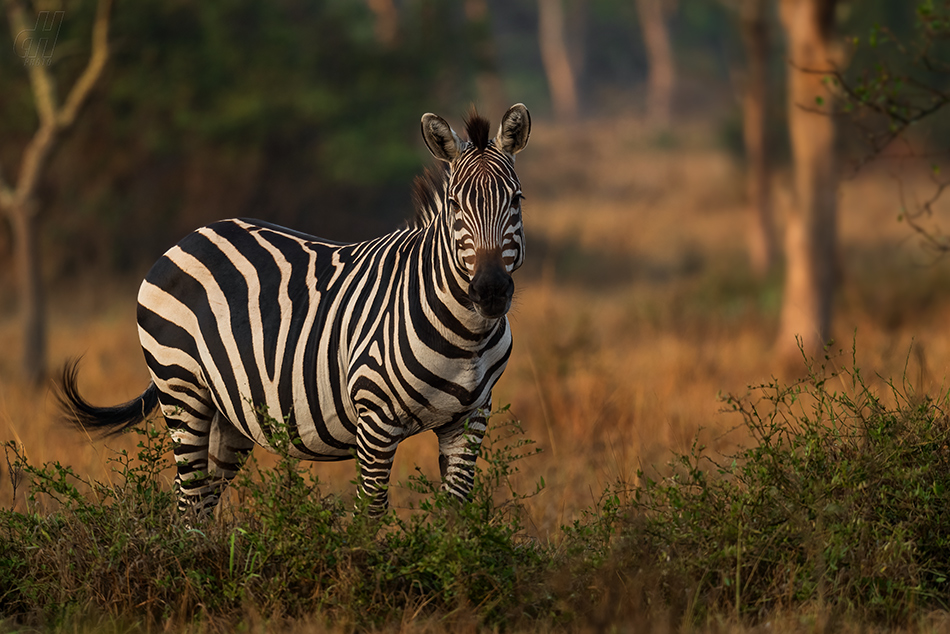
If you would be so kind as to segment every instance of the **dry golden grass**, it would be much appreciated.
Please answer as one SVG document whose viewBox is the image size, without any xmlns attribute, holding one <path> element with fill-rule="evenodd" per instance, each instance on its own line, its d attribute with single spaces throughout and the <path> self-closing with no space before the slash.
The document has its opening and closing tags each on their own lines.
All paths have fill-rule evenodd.
<svg viewBox="0 0 950 634">
<path fill-rule="evenodd" d="M 595 499 L 604 486 L 620 478 L 633 481 L 638 468 L 663 463 L 669 451 L 686 449 L 698 432 L 706 445 L 726 451 L 744 438 L 732 428 L 738 421 L 720 412 L 719 393 L 740 393 L 780 372 L 771 355 L 780 298 L 780 275 L 761 282 L 749 273 L 745 255 L 745 214 L 741 168 L 712 143 L 702 126 L 684 128 L 673 148 L 657 148 L 634 121 L 588 123 L 568 130 L 538 124 L 519 166 L 527 199 L 528 265 L 515 277 L 518 288 L 512 320 L 516 345 L 509 367 L 494 394 L 496 406 L 507 404 L 544 452 L 521 463 L 521 489 L 528 490 L 542 476 L 548 487 L 529 503 L 530 522 L 539 536 L 549 536 Z M 834 328 L 842 348 L 849 349 L 856 330 L 858 362 L 868 373 L 899 378 L 907 365 L 907 376 L 918 388 L 933 390 L 945 385 L 950 355 L 950 275 L 946 262 L 934 260 L 897 218 L 901 202 L 896 173 L 908 198 L 928 196 L 926 170 L 910 161 L 889 160 L 842 183 L 840 194 L 841 289 L 837 298 Z M 83 391 L 94 403 L 111 404 L 137 395 L 149 380 L 135 331 L 135 284 L 127 283 L 60 292 L 52 301 L 50 359 L 55 367 L 68 357 L 85 354 L 80 380 Z M 59 460 L 96 479 L 108 480 L 108 447 L 130 447 L 130 438 L 94 442 L 55 423 L 55 404 L 47 390 L 32 392 L 15 378 L 20 345 L 15 321 L 0 322 L 0 438 L 22 443 L 33 462 Z M 438 473 L 435 437 L 428 434 L 405 441 L 398 454 L 393 481 L 403 481 L 418 466 L 431 476 Z M 353 463 L 312 466 L 330 490 L 352 494 Z M 777 212 L 781 215 L 791 202 L 787 173 L 775 176 Z M 5 465 L 1 464 L 0 505 L 13 504 Z M 395 507 L 406 507 L 410 494 L 397 488 L 392 495 Z"/>
</svg>

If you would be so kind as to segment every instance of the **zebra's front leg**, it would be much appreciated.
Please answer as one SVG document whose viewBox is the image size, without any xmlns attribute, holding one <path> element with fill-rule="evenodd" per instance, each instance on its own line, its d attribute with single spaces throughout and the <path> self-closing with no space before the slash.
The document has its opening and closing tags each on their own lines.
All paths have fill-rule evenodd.
<svg viewBox="0 0 950 634">
<path fill-rule="evenodd" d="M 398 427 L 379 423 L 374 420 L 360 419 L 357 431 L 357 444 L 356 453 L 360 471 L 359 484 L 359 496 L 369 500 L 368 512 L 371 518 L 380 518 L 388 508 L 388 488 L 395 451 L 402 437 Z"/>
<path fill-rule="evenodd" d="M 466 418 L 436 430 L 439 441 L 439 460 L 443 491 L 447 491 L 463 501 L 467 499 L 474 485 L 475 467 L 479 449 L 487 427 L 486 409 L 479 409 L 474 411 Z"/>
</svg>

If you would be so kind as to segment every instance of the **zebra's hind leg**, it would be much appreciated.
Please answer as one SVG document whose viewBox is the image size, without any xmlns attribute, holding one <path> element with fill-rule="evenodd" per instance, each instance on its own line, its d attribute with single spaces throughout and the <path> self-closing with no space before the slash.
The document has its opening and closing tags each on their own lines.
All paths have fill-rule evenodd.
<svg viewBox="0 0 950 634">
<path fill-rule="evenodd" d="M 208 451 L 210 486 L 216 488 L 207 494 L 215 497 L 211 505 L 212 509 L 219 502 L 221 494 L 231 480 L 237 475 L 253 448 L 255 443 L 245 435 L 218 411 L 211 423 L 210 438 Z"/>
<path fill-rule="evenodd" d="M 210 398 L 203 398 L 192 390 L 169 389 L 160 395 L 162 410 L 174 444 L 174 453 L 177 471 L 175 482 L 179 511 L 183 513 L 193 512 L 200 520 L 211 516 L 218 502 L 222 486 L 217 475 L 212 472 L 212 464 L 209 458 L 209 450 L 212 440 L 212 424 L 220 414 L 210 405 Z"/>
<path fill-rule="evenodd" d="M 466 418 L 438 429 L 434 430 L 439 440 L 439 462 L 441 475 L 443 480 L 442 489 L 462 500 L 467 499 L 474 485 L 475 466 L 478 455 L 478 451 L 487 428 L 484 410 L 476 410 Z"/>
</svg>

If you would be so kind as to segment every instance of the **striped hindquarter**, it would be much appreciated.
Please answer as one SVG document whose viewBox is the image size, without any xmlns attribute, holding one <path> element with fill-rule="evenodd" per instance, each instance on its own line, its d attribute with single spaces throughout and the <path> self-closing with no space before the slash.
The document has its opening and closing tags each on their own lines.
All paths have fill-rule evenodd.
<svg viewBox="0 0 950 634">
<path fill-rule="evenodd" d="M 423 116 L 423 136 L 433 155 L 449 164 L 444 176 L 417 183 L 418 218 L 415 225 L 367 242 L 342 245 L 256 220 L 230 219 L 197 229 L 164 254 L 147 275 L 138 294 L 138 332 L 153 381 L 143 394 L 125 404 L 104 408 L 87 404 L 76 389 L 76 365 L 65 369 L 60 398 L 70 422 L 112 432 L 139 422 L 158 404 L 174 438 L 180 508 L 208 514 L 255 444 L 272 450 L 289 435 L 286 451 L 297 458 L 322 461 L 357 458 L 360 468 L 360 494 L 369 499 L 371 514 L 381 514 L 388 505 L 387 487 L 396 446 L 406 437 L 430 429 L 438 436 L 443 488 L 464 499 L 472 489 L 475 461 L 491 404 L 491 390 L 506 367 L 512 344 L 507 316 L 514 288 L 510 273 L 520 265 L 524 255 L 520 186 L 513 168 L 515 154 L 526 145 L 531 126 L 528 112 L 520 103 L 508 110 L 494 139 L 488 139 L 488 122 L 474 115 L 467 123 L 468 141 L 463 141 L 439 116 Z"/>
</svg>

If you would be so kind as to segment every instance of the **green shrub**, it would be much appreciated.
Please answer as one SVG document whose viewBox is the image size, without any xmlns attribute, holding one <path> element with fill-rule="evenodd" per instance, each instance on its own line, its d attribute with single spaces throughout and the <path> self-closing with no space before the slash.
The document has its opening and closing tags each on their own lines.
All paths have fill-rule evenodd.
<svg viewBox="0 0 950 634">
<path fill-rule="evenodd" d="M 756 444 L 729 457 L 711 456 L 698 443 L 670 463 L 669 475 L 651 477 L 640 471 L 638 487 L 617 486 L 606 494 L 600 505 L 567 531 L 569 546 L 583 558 L 589 575 L 613 574 L 644 590 L 636 599 L 684 609 L 689 619 L 723 613 L 754 620 L 786 610 L 826 610 L 858 620 L 904 622 L 922 609 L 945 609 L 950 601 L 950 425 L 947 415 L 948 394 L 936 398 L 915 394 L 908 384 L 886 383 L 882 390 L 870 387 L 855 364 L 839 371 L 811 366 L 807 378 L 788 385 L 775 381 L 757 387 L 752 397 L 725 397 L 726 406 L 739 417 Z M 655 583 L 632 583 L 637 575 L 650 577 Z"/>
<path fill-rule="evenodd" d="M 274 469 L 261 469 L 252 459 L 232 485 L 231 497 L 241 502 L 223 510 L 216 522 L 179 515 L 173 494 L 158 483 L 170 445 L 164 432 L 142 429 L 137 461 L 121 451 L 114 459 L 116 485 L 86 481 L 59 463 L 31 466 L 11 442 L 6 446 L 13 473 L 29 482 L 28 512 L 2 511 L 0 522 L 0 618 L 23 624 L 63 626 L 86 619 L 142 619 L 146 624 L 187 623 L 209 619 L 221 624 L 235 624 L 251 614 L 271 619 L 319 616 L 330 622 L 367 628 L 405 619 L 405 613 L 468 619 L 494 628 L 524 617 L 522 607 L 548 560 L 544 548 L 522 536 L 521 495 L 506 487 L 517 460 L 531 453 L 517 423 L 496 425 L 495 439 L 487 438 L 471 502 L 461 505 L 420 474 L 408 484 L 428 496 L 408 521 L 389 513 L 377 522 L 335 497 L 321 496 L 317 480 L 284 451 Z M 282 426 L 270 421 L 278 446 L 290 446 L 279 442 Z M 56 510 L 41 513 L 44 503 Z M 539 604 L 531 599 L 528 614 Z"/>
</svg>

